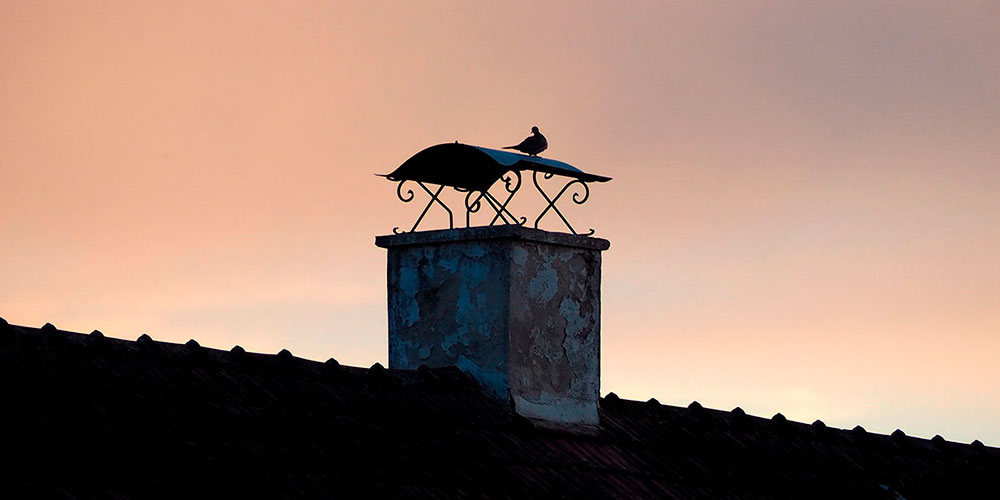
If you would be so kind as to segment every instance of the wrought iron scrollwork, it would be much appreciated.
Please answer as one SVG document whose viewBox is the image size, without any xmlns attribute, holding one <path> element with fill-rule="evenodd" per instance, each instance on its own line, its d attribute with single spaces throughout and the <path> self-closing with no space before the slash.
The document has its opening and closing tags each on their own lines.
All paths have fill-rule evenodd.
<svg viewBox="0 0 1000 500">
<path fill-rule="evenodd" d="M 494 214 L 488 225 L 495 225 L 499 221 L 508 225 L 525 225 L 528 218 L 515 216 L 508 207 L 522 185 L 521 171 L 513 170 L 500 177 L 506 195 L 502 201 L 487 189 L 481 191 L 477 191 L 454 187 L 456 191 L 465 193 L 464 201 L 466 216 L 466 227 L 471 227 L 471 214 L 479 212 L 487 204 Z M 555 212 L 572 234 L 580 234 L 572 226 L 556 204 L 572 188 L 576 188 L 571 197 L 574 204 L 583 205 L 590 198 L 590 189 L 587 183 L 579 179 L 574 179 L 565 184 L 555 196 L 551 196 L 544 190 L 539 181 L 539 171 L 533 171 L 532 178 L 535 187 L 547 204 L 534 221 L 534 228 L 538 228 L 543 217 L 550 211 Z M 446 185 L 438 185 L 434 190 L 423 182 L 403 179 L 397 182 L 397 196 L 403 203 L 409 203 L 415 199 L 414 189 L 404 188 L 405 183 L 414 182 L 428 194 L 429 200 L 409 231 L 401 231 L 398 226 L 393 228 L 393 234 L 416 231 L 433 204 L 438 204 L 448 215 L 450 229 L 454 229 L 454 213 L 440 197 Z M 554 173 L 542 173 L 544 180 L 553 179 Z M 591 229 L 584 236 L 593 235 L 595 231 Z"/>
<path fill-rule="evenodd" d="M 423 189 L 430 197 L 430 199 L 417 219 L 412 227 L 408 232 L 414 232 L 432 205 L 436 202 L 447 212 L 449 220 L 449 230 L 454 228 L 453 212 L 439 197 L 446 186 L 440 184 L 434 192 L 422 182 L 418 181 L 413 181 Z M 403 185 L 409 181 L 405 179 L 398 181 L 397 189 L 397 196 L 402 202 L 407 203 L 413 200 L 415 195 L 412 189 L 407 189 L 405 196 L 403 193 Z M 398 226 L 393 228 L 393 234 L 400 234 L 408 231 L 400 231 Z"/>
<path fill-rule="evenodd" d="M 536 188 L 543 198 L 547 203 L 547 205 L 535 220 L 534 227 L 537 229 L 542 218 L 551 210 L 556 213 L 573 234 L 578 234 L 568 221 L 564 215 L 555 204 L 572 186 L 579 185 L 584 190 L 581 192 L 574 192 L 571 198 L 573 202 L 579 205 L 583 204 L 589 199 L 590 193 L 590 189 L 586 182 L 578 179 L 573 180 L 564 185 L 560 191 L 555 196 L 550 198 L 538 182 L 538 171 L 533 171 L 533 182 Z M 549 173 L 542 174 L 546 180 L 552 178 L 555 174 Z M 594 229 L 590 229 L 584 236 L 589 236 L 595 233 Z"/>
<path fill-rule="evenodd" d="M 520 200 L 512 201 L 526 183 L 525 175 L 530 171 L 534 185 L 544 201 L 545 205 L 525 204 L 526 208 L 537 206 L 542 210 L 533 221 L 537 230 L 544 218 L 554 211 L 570 233 L 580 235 L 569 222 L 564 212 L 567 202 L 563 201 L 563 207 L 557 206 L 560 200 L 571 197 L 574 204 L 583 205 L 590 197 L 590 183 L 604 183 L 612 178 L 585 172 L 574 166 L 556 159 L 513 153 L 509 151 L 462 144 L 457 141 L 428 147 L 415 154 L 390 173 L 379 175 L 397 183 L 397 197 L 406 204 L 421 196 L 414 193 L 424 190 L 430 198 L 409 232 L 417 231 L 433 205 L 438 205 L 447 212 L 450 229 L 455 227 L 454 215 L 446 203 L 456 206 L 464 203 L 465 215 L 465 227 L 473 227 L 473 214 L 478 214 L 476 224 L 487 226 L 511 225 L 528 226 L 529 218 L 514 215 L 522 210 Z M 405 184 L 414 181 L 420 189 Z M 397 234 L 404 232 L 397 227 L 392 231 Z M 595 234 L 592 228 L 585 236 Z M 432 219 L 442 215 L 439 211 Z M 555 176 L 564 180 L 552 180 Z"/>
<path fill-rule="evenodd" d="M 482 191 L 468 191 L 465 198 L 466 214 L 466 227 L 471 227 L 471 214 L 479 211 L 482 207 L 482 200 L 486 202 L 495 213 L 488 225 L 493 226 L 499 219 L 505 224 L 523 225 L 528 221 L 526 217 L 517 217 L 507 208 L 514 196 L 521 186 L 522 180 L 520 171 L 513 171 L 504 175 L 501 179 L 504 183 L 504 190 L 508 193 L 503 203 L 487 189 Z M 463 191 L 457 187 L 456 190 Z"/>
<path fill-rule="evenodd" d="M 397 195 L 400 200 L 404 202 L 408 202 L 412 200 L 414 196 L 413 190 L 407 189 L 407 195 L 404 196 L 402 193 L 402 188 L 406 180 L 398 181 L 397 190 Z"/>
<path fill-rule="evenodd" d="M 496 214 L 489 224 L 493 225 L 498 219 L 502 219 L 505 224 L 513 224 L 522 225 L 526 223 L 527 217 L 517 217 L 509 211 L 507 207 L 522 184 L 522 177 L 520 171 L 514 170 L 501 177 L 501 179 L 504 183 L 504 188 L 508 195 L 502 204 L 497 199 L 490 194 L 491 204 L 495 204 L 494 207 Z"/>
<path fill-rule="evenodd" d="M 460 192 L 464 191 L 468 193 L 465 195 L 466 217 L 466 227 L 471 227 L 471 214 L 479 211 L 481 207 L 481 200 L 483 196 L 480 192 L 474 201 L 470 199 L 478 193 L 475 191 L 470 191 L 457 188 L 455 189 Z"/>
</svg>

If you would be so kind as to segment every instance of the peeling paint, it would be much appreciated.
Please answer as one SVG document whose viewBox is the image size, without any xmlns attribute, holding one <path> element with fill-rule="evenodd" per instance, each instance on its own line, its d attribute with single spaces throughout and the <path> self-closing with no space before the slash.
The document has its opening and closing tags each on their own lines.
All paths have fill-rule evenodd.
<svg viewBox="0 0 1000 500">
<path fill-rule="evenodd" d="M 577 302 L 569 297 L 564 297 L 560 303 L 559 309 L 560 317 L 566 320 L 567 325 L 566 328 L 567 338 L 572 337 L 579 337 L 587 328 L 586 318 L 580 316 L 580 308 Z"/>
<path fill-rule="evenodd" d="M 389 334 L 390 368 L 415 369 L 421 365 L 436 366 L 457 365 L 498 398 L 512 403 L 518 412 L 530 418 L 568 424 L 594 425 L 597 421 L 597 403 L 599 394 L 600 314 L 600 252 L 608 247 L 606 240 L 512 227 L 498 226 L 378 237 L 379 245 L 388 248 Z"/>
<path fill-rule="evenodd" d="M 398 284 L 401 292 L 405 294 L 416 293 L 419 286 L 417 269 L 405 268 L 400 270 L 401 272 L 398 280 Z M 415 302 L 408 304 L 404 311 L 402 311 L 404 324 L 407 326 L 411 326 L 419 320 L 420 316 L 419 305 Z"/>
<path fill-rule="evenodd" d="M 528 254 L 527 250 L 522 246 L 514 246 L 511 253 L 513 266 L 516 268 L 523 268 L 527 262 Z"/>
<path fill-rule="evenodd" d="M 544 269 L 531 278 L 528 288 L 529 294 L 532 298 L 536 299 L 542 302 L 546 302 L 552 299 L 552 298 L 558 290 L 558 275 L 554 269 Z"/>
</svg>

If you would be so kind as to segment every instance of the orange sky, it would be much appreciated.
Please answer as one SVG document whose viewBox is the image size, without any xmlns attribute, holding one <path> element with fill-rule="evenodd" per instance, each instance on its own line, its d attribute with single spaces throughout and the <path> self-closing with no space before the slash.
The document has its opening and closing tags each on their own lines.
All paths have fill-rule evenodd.
<svg viewBox="0 0 1000 500">
<path fill-rule="evenodd" d="M 769 416 L 779 411 L 796 420 L 888 432 L 1000 443 L 1000 122 L 1000 9 L 995 2 L 747 2 L 715 6 L 700 2 L 433 3 L 253 2 L 38 2 L 0 3 L 0 263 L 0 315 L 13 323 L 91 331 L 132 339 L 147 331 L 156 339 L 274 352 L 286 347 L 299 356 L 365 366 L 386 360 L 384 251 L 373 246 L 373 236 L 411 223 L 419 208 L 396 201 L 393 185 L 371 174 L 388 172 L 422 147 L 453 140 L 496 147 L 518 142 L 537 124 L 550 141 L 546 155 L 616 179 L 594 187 L 590 203 L 566 210 L 579 229 L 594 228 L 613 243 L 604 263 L 602 392 L 685 405 L 695 398 L 707 406 Z"/>
</svg>

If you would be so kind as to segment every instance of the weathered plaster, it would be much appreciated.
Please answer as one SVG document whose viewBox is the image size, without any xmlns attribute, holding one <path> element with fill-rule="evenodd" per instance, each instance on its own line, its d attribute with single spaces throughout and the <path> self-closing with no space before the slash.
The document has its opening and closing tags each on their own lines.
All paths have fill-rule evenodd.
<svg viewBox="0 0 1000 500">
<path fill-rule="evenodd" d="M 516 409 L 523 415 L 538 419 L 568 423 L 597 424 L 597 402 L 599 394 L 600 314 L 600 252 L 524 241 L 514 253 L 524 264 L 512 267 L 511 290 L 528 290 L 529 294 L 511 293 L 510 356 L 511 382 L 511 390 Z"/>
<path fill-rule="evenodd" d="M 596 425 L 599 388 L 601 251 L 608 248 L 607 240 L 507 226 L 424 232 L 378 237 L 375 243 L 388 249 L 389 331 L 389 363 L 392 368 L 417 369 L 420 365 L 437 366 L 455 365 L 471 375 L 499 399 L 510 402 L 519 413 L 530 418 L 560 424 Z"/>
</svg>

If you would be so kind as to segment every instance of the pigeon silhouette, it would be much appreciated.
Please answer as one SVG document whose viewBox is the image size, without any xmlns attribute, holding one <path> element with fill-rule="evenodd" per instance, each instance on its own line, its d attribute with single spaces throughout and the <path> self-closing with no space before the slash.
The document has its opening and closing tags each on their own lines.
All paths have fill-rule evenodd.
<svg viewBox="0 0 1000 500">
<path fill-rule="evenodd" d="M 538 126 L 533 126 L 531 130 L 532 134 L 517 145 L 504 147 L 503 149 L 514 149 L 532 156 L 536 156 L 547 148 L 548 144 L 546 139 L 539 131 Z"/>
</svg>

